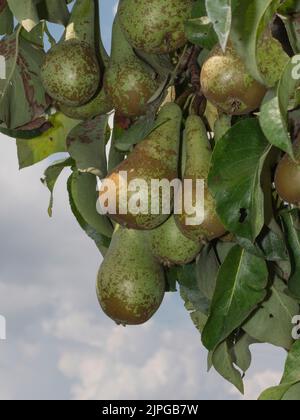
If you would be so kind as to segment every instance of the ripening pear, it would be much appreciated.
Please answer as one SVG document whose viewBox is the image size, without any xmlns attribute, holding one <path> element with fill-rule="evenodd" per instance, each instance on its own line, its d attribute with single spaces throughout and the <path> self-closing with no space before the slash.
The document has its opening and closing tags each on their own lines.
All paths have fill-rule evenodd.
<svg viewBox="0 0 300 420">
<path fill-rule="evenodd" d="M 142 324 L 149 320 L 159 308 L 162 302 L 166 289 L 164 269 L 151 253 L 151 249 L 142 232 L 127 229 L 117 226 L 110 247 L 100 268 L 97 281 L 97 294 L 99 302 L 104 312 L 118 324 L 127 325 L 137 325 Z"/>
<path fill-rule="evenodd" d="M 157 118 L 157 128 L 144 140 L 136 146 L 127 159 L 115 168 L 104 181 L 99 193 L 99 202 L 102 209 L 107 209 L 110 217 L 118 223 L 129 228 L 141 230 L 152 230 L 167 220 L 173 209 L 174 194 L 172 189 L 170 195 L 164 194 L 158 183 L 164 180 L 171 182 L 178 179 L 178 169 L 180 138 L 180 133 L 182 113 L 180 107 L 172 102 L 162 106 Z M 157 192 L 152 187 L 154 182 L 157 186 Z M 116 206 L 111 208 L 112 202 L 116 202 Z"/>
<path fill-rule="evenodd" d="M 86 104 L 78 107 L 72 107 L 65 105 L 59 105 L 59 109 L 62 113 L 70 118 L 80 120 L 88 120 L 99 115 L 103 115 L 107 113 L 113 109 L 113 105 L 112 105 L 103 88 L 97 95 L 96 97 Z"/>
<path fill-rule="evenodd" d="M 142 115 L 146 113 L 148 102 L 159 87 L 159 83 L 153 70 L 144 62 L 137 57 L 132 48 L 126 39 L 119 23 L 119 16 L 117 15 L 114 21 L 112 39 L 111 60 L 105 72 L 104 79 L 104 88 L 107 95 L 110 99 L 116 111 L 120 114 L 127 117 L 133 117 Z"/>
<path fill-rule="evenodd" d="M 259 108 L 267 90 L 265 86 L 256 81 L 248 72 L 243 62 L 231 44 L 228 44 L 225 54 L 219 46 L 214 48 L 209 57 L 202 67 L 200 79 L 202 91 L 205 97 L 221 110 L 230 115 L 240 115 L 247 114 Z"/>
<path fill-rule="evenodd" d="M 257 57 L 258 65 L 261 75 L 264 80 L 264 84 L 269 87 L 274 87 L 280 78 L 284 70 L 290 59 L 288 55 L 284 50 L 281 44 L 277 39 L 273 38 L 271 33 L 267 32 L 260 37 L 258 42 L 257 53 Z"/>
<path fill-rule="evenodd" d="M 293 145 L 294 151 L 295 161 L 287 154 L 283 157 L 277 167 L 275 177 L 275 186 L 278 193 L 282 200 L 290 204 L 299 205 L 300 203 L 300 138 L 298 138 Z"/>
<path fill-rule="evenodd" d="M 175 215 L 176 222 L 184 235 L 195 241 L 203 242 L 212 240 L 222 236 L 227 232 L 216 213 L 215 201 L 208 189 L 207 183 L 207 179 L 210 167 L 212 153 L 210 144 L 207 135 L 206 127 L 200 117 L 193 115 L 186 120 L 185 140 L 186 154 L 186 159 L 184 179 L 193 180 L 193 206 L 197 205 L 196 201 L 195 180 L 204 180 L 205 184 L 204 191 L 204 221 L 201 225 L 187 223 L 187 220 L 196 216 L 196 212 L 194 215 L 187 214 L 185 210 L 179 215 Z M 184 194 L 188 193 L 184 190 Z"/>
<path fill-rule="evenodd" d="M 181 232 L 176 223 L 173 214 L 166 222 L 157 228 L 145 233 L 147 236 L 150 242 L 153 255 L 164 265 L 168 267 L 175 265 L 184 265 L 193 261 L 200 252 L 202 248 L 202 244 L 201 244 L 188 238 Z"/>
<path fill-rule="evenodd" d="M 95 5 L 94 0 L 77 0 L 74 6 L 69 23 L 61 40 L 56 46 L 52 47 L 46 55 L 41 71 L 41 76 L 44 87 L 47 92 L 53 99 L 61 104 L 74 107 L 83 105 L 89 101 L 96 93 L 99 87 L 101 79 L 100 68 L 96 55 L 95 42 Z"/>
<path fill-rule="evenodd" d="M 184 23 L 191 17 L 192 9 L 194 2 L 193 0 L 124 0 L 120 6 L 120 21 L 123 29 L 129 41 L 133 47 L 146 53 L 163 54 L 169 53 L 183 46 L 187 41 L 185 33 Z"/>
</svg>

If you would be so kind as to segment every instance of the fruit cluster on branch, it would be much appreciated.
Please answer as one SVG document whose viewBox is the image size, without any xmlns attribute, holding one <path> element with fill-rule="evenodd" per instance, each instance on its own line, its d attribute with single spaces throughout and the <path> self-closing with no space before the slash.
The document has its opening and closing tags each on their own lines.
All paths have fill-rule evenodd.
<svg viewBox="0 0 300 420">
<path fill-rule="evenodd" d="M 289 351 L 285 371 L 281 384 L 263 393 L 261 399 L 300 399 L 300 342 L 297 338 L 300 307 L 300 112 L 300 79 L 295 76 L 300 51 L 299 12 L 296 1 L 274 2 L 259 0 L 228 1 L 190 0 L 120 0 L 112 29 L 111 52 L 106 52 L 101 37 L 98 0 L 77 0 L 73 6 L 67 0 L 5 1 L 0 1 L 0 53 L 5 59 L 7 79 L 0 79 L 0 132 L 17 139 L 20 168 L 30 166 L 61 152 L 68 153 L 67 159 L 52 162 L 42 180 L 52 193 L 48 212 L 52 215 L 54 186 L 64 168 L 72 169 L 67 185 L 72 212 L 80 225 L 95 243 L 104 258 L 97 277 L 97 295 L 102 309 L 113 321 L 124 326 L 141 324 L 149 320 L 161 306 L 165 293 L 179 291 L 209 354 L 209 364 L 243 393 L 243 378 L 251 363 L 250 345 L 268 343 Z M 183 183 L 182 202 L 191 198 L 192 211 L 177 212 L 175 189 L 167 197 L 161 187 L 155 196 L 152 187 L 152 180 Z M 197 213 L 197 183 L 203 181 L 203 216 L 199 222 L 192 224 L 186 222 Z M 62 37 L 57 43 L 49 32 L 48 21 L 65 27 Z M 142 180 L 137 190 L 124 194 L 124 176 L 127 184 Z M 115 199 L 116 206 L 105 214 L 99 210 Z M 45 44 L 46 37 L 52 46 L 46 51 Z M 186 181 L 192 181 L 192 189 L 188 191 Z"/>
</svg>

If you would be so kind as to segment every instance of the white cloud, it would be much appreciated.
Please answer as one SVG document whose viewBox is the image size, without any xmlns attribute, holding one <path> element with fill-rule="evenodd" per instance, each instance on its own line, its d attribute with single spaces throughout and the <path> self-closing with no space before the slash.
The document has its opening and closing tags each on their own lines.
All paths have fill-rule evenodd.
<svg viewBox="0 0 300 420">
<path fill-rule="evenodd" d="M 95 279 L 100 260 L 97 249 L 78 226 L 69 209 L 65 184 L 67 175 L 63 176 L 56 187 L 54 216 L 53 221 L 49 219 L 46 212 L 49 194 L 39 181 L 46 163 L 18 172 L 15 146 L 13 142 L 2 137 L 0 141 L 1 149 L 0 180 L 1 201 L 0 212 L 0 239 L 1 243 L 0 264 L 0 313 L 7 317 L 7 342 L 0 342 L 0 399 L 51 399 L 70 398 L 81 399 L 114 398 L 219 399 L 242 399 L 216 372 L 206 373 L 206 353 L 202 348 L 198 334 L 178 298 L 169 294 L 160 311 L 151 322 L 141 327 L 124 329 L 116 326 L 101 313 L 95 293 Z M 278 382 L 278 372 L 283 367 L 284 355 L 266 347 L 260 346 L 253 363 L 255 367 L 246 379 L 247 399 L 257 398 L 262 389 Z"/>
</svg>

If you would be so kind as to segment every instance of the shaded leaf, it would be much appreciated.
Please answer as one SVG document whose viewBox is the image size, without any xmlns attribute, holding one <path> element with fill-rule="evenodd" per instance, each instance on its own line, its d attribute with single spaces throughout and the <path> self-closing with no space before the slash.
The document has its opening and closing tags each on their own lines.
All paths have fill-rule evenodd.
<svg viewBox="0 0 300 420">
<path fill-rule="evenodd" d="M 88 172 L 103 178 L 106 176 L 107 172 L 106 146 L 107 142 L 108 116 L 99 116 L 91 120 L 85 121 L 79 124 L 70 131 L 67 138 L 67 149 L 70 155 L 76 162 L 77 169 L 83 172 Z"/>
<path fill-rule="evenodd" d="M 21 26 L 15 33 L 0 41 L 0 55 L 5 56 L 6 70 L 6 79 L 0 79 L 0 91 L 3 95 L 0 95 L 0 120 L 4 122 L 8 128 L 16 128 L 24 125 L 34 120 L 42 115 L 49 105 L 49 100 L 41 83 L 40 75 L 40 71 L 44 56 L 44 52 L 42 48 L 37 45 L 33 44 L 21 36 Z"/>
<path fill-rule="evenodd" d="M 257 45 L 259 37 L 273 16 L 276 10 L 280 4 L 280 0 L 232 0 L 233 7 L 232 10 L 233 16 L 230 36 L 238 53 L 242 58 L 251 75 L 262 84 L 264 81 L 259 70 L 257 56 Z"/>
<path fill-rule="evenodd" d="M 7 0 L 9 6 L 15 17 L 19 22 L 27 31 L 31 31 L 40 21 L 37 10 L 37 6 L 38 0 Z"/>
<path fill-rule="evenodd" d="M 286 294 L 286 285 L 280 280 L 276 278 L 274 285 L 270 288 L 271 296 L 263 303 L 261 308 L 243 325 L 243 330 L 262 343 L 268 343 L 283 348 L 288 349 L 293 345 L 292 330 L 293 326 L 292 321 L 293 317 L 299 313 L 299 305 L 296 301 Z"/>
<path fill-rule="evenodd" d="M 291 77 L 295 64 L 293 64 L 293 59 L 287 64 L 287 65 L 279 82 L 277 88 L 269 91 L 264 100 L 260 110 L 259 121 L 265 135 L 269 142 L 283 151 L 287 153 L 293 158 L 293 148 L 288 126 L 288 114 L 290 98 L 295 95 L 296 87 L 299 86 L 299 77 L 298 79 Z"/>
<path fill-rule="evenodd" d="M 241 374 L 234 365 L 234 360 L 233 360 L 229 345 L 227 341 L 222 342 L 212 354 L 212 363 L 217 372 L 236 387 L 244 395 L 244 387 L 242 378 Z"/>
<path fill-rule="evenodd" d="M 13 15 L 7 4 L 7 0 L 0 0 L 0 35 L 11 34 L 13 31 L 14 24 L 13 19 Z"/>
<path fill-rule="evenodd" d="M 298 299 L 300 299 L 300 233 L 299 229 L 297 229 L 295 221 L 298 219 L 298 209 L 293 211 L 288 211 L 282 212 L 281 217 L 283 221 L 284 226 L 289 250 L 290 258 L 292 269 L 288 284 L 290 292 Z"/>
<path fill-rule="evenodd" d="M 256 308 L 259 303 L 265 298 L 268 275 L 266 263 L 262 260 L 248 253 L 237 245 L 229 253 L 226 259 L 220 269 L 218 275 L 216 288 L 212 302 L 209 318 L 202 336 L 203 343 L 208 350 L 214 350 L 216 346 L 226 339 L 233 331 L 241 325 Z"/>
<path fill-rule="evenodd" d="M 44 178 L 41 180 L 44 185 L 46 185 L 50 192 L 50 200 L 48 209 L 48 213 L 50 217 L 52 217 L 53 203 L 53 194 L 54 188 L 58 178 L 63 170 L 67 167 L 68 167 L 72 166 L 74 162 L 72 159 L 68 158 L 68 159 L 56 161 L 52 165 L 47 168 L 44 174 Z"/>
<path fill-rule="evenodd" d="M 90 238 L 94 240 L 101 253 L 104 255 L 109 246 L 111 237 L 113 232 L 113 228 L 108 218 L 99 214 L 96 209 L 96 204 L 98 197 L 96 188 L 97 186 L 97 181 L 95 175 L 75 172 L 70 177 L 68 181 L 68 189 L 71 208 L 73 213 L 81 227 Z"/>
<path fill-rule="evenodd" d="M 232 17 L 231 0 L 207 0 L 205 1 L 207 13 L 210 20 L 218 37 L 219 43 L 224 51 L 225 51 L 231 28 Z"/>
</svg>

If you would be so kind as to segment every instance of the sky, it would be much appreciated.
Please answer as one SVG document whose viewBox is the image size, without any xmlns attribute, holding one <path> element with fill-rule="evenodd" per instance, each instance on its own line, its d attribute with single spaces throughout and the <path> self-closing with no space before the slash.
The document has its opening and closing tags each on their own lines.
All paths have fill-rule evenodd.
<svg viewBox="0 0 300 420">
<path fill-rule="evenodd" d="M 54 214 L 51 220 L 47 214 L 49 194 L 40 181 L 47 161 L 19 172 L 15 141 L 0 134 L 0 314 L 7 318 L 7 341 L 0 341 L 0 399 L 62 400 L 149 399 L 251 400 L 256 399 L 262 390 L 279 382 L 285 358 L 284 351 L 265 345 L 253 346 L 253 366 L 245 378 L 246 392 L 244 398 L 215 372 L 206 373 L 207 355 L 201 344 L 199 336 L 177 294 L 168 294 L 161 308 L 151 321 L 143 326 L 127 328 L 118 327 L 100 311 L 95 292 L 95 281 L 101 258 L 94 244 L 79 227 L 70 210 L 66 190 L 67 170 L 61 177 L 56 188 Z M 116 0 L 102 0 L 102 32 L 105 45 L 109 48 L 112 19 L 116 8 Z"/>
</svg>

